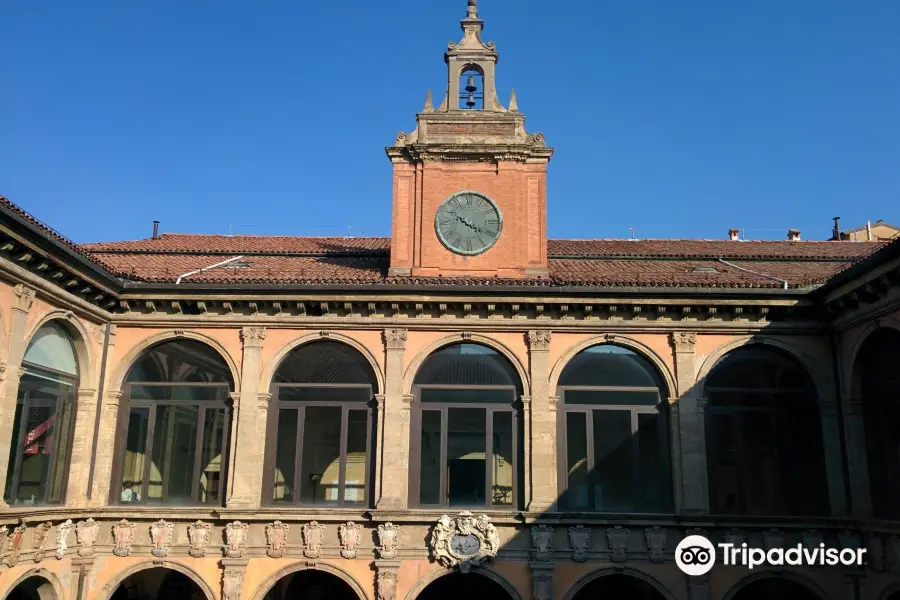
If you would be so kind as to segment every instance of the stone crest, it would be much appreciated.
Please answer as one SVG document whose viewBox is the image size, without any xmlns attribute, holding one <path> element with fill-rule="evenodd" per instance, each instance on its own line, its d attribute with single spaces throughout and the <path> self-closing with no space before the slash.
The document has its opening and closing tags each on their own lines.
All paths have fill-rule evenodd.
<svg viewBox="0 0 900 600">
<path fill-rule="evenodd" d="M 70 532 L 73 526 L 71 519 L 69 519 L 57 526 L 56 535 L 56 550 L 55 555 L 57 559 L 62 559 L 66 554 L 68 547 L 68 540 Z"/>
<path fill-rule="evenodd" d="M 531 527 L 532 549 L 532 557 L 534 561 L 541 562 L 549 561 L 552 557 L 552 551 L 554 531 L 553 528 L 545 525 Z"/>
<path fill-rule="evenodd" d="M 429 538 L 429 543 L 434 559 L 447 569 L 459 566 L 460 572 L 465 573 L 495 557 L 500 547 L 498 531 L 487 516 L 483 515 L 476 518 L 471 512 L 463 511 L 454 520 L 444 514 L 436 523 Z"/>
<path fill-rule="evenodd" d="M 541 572 L 535 572 L 532 574 L 533 594 L 534 600 L 553 600 L 553 576 L 552 572 L 543 571 Z"/>
<path fill-rule="evenodd" d="M 189 555 L 195 558 L 200 558 L 204 557 L 206 553 L 205 548 L 209 541 L 211 534 L 212 525 L 199 520 L 188 526 L 187 532 L 190 546 L 189 551 Z"/>
<path fill-rule="evenodd" d="M 33 556 L 34 562 L 39 562 L 43 559 L 45 552 L 45 545 L 52 527 L 52 522 L 45 522 L 36 526 L 33 532 L 32 542 Z"/>
<path fill-rule="evenodd" d="M 659 526 L 645 528 L 645 537 L 649 554 L 649 561 L 656 563 L 661 563 L 665 561 L 664 553 L 667 546 L 667 531 Z"/>
<path fill-rule="evenodd" d="M 568 536 L 573 552 L 572 559 L 578 562 L 585 562 L 587 559 L 587 550 L 590 544 L 591 530 L 586 528 L 582 525 L 568 528 Z"/>
<path fill-rule="evenodd" d="M 243 584 L 243 570 L 226 568 L 223 573 L 223 600 L 240 600 Z"/>
<path fill-rule="evenodd" d="M 607 528 L 606 535 L 608 544 L 611 554 L 610 561 L 617 563 L 622 563 L 627 561 L 627 551 L 631 530 L 618 526 Z"/>
<path fill-rule="evenodd" d="M 5 551 L 8 538 L 8 526 L 0 526 L 0 558 Z"/>
<path fill-rule="evenodd" d="M 395 600 L 396 596 L 397 582 L 397 576 L 396 572 L 383 570 L 379 572 L 377 580 L 377 590 L 378 600 Z"/>
<path fill-rule="evenodd" d="M 99 534 L 99 523 L 95 522 L 93 518 L 89 518 L 85 521 L 78 522 L 75 528 L 76 536 L 76 540 L 79 545 L 77 553 L 79 557 L 85 557 L 92 556 L 94 552 L 93 546 L 96 541 Z"/>
<path fill-rule="evenodd" d="M 289 530 L 289 525 L 276 520 L 272 523 L 265 526 L 265 533 L 268 547 L 266 552 L 269 557 L 274 558 L 279 558 L 283 556 L 287 543 L 287 537 Z"/>
<path fill-rule="evenodd" d="M 319 558 L 321 547 L 324 540 L 325 525 L 314 521 L 305 524 L 300 528 L 305 546 L 304 551 L 304 556 L 308 558 Z"/>
<path fill-rule="evenodd" d="M 764 532 L 763 536 L 764 546 L 767 552 L 770 550 L 784 547 L 785 535 L 780 531 L 776 529 L 772 529 Z"/>
<path fill-rule="evenodd" d="M 388 522 L 378 526 L 377 530 L 378 544 L 376 548 L 381 559 L 394 559 L 399 545 L 400 531 L 398 526 Z"/>
<path fill-rule="evenodd" d="M 746 537 L 742 531 L 735 528 L 731 528 L 723 535 L 722 539 L 724 543 L 730 543 L 737 547 L 746 541 Z"/>
<path fill-rule="evenodd" d="M 819 548 L 824 542 L 824 538 L 821 532 L 817 530 L 810 530 L 802 533 L 801 536 L 802 544 L 804 548 L 811 549 Z"/>
<path fill-rule="evenodd" d="M 7 554 L 5 561 L 6 565 L 11 568 L 18 563 L 21 552 L 26 525 L 25 521 L 21 520 L 19 526 L 17 526 L 7 538 L 6 550 Z"/>
<path fill-rule="evenodd" d="M 168 556 L 168 548 L 172 541 L 174 529 L 174 524 L 161 519 L 150 525 L 150 537 L 152 546 L 151 551 L 152 556 L 159 558 Z"/>
<path fill-rule="evenodd" d="M 130 555 L 132 550 L 132 546 L 135 538 L 135 524 L 129 522 L 125 519 L 123 519 L 112 526 L 112 535 L 114 542 L 113 554 L 120 557 L 126 557 Z"/>
<path fill-rule="evenodd" d="M 249 525 L 239 521 L 235 521 L 226 525 L 224 533 L 225 539 L 224 551 L 227 558 L 241 558 L 243 555 L 248 535 Z"/>
<path fill-rule="evenodd" d="M 361 537 L 361 525 L 352 522 L 348 522 L 339 526 L 338 531 L 339 539 L 341 546 L 341 556 L 348 559 L 356 558 L 358 554 L 358 548 Z"/>
</svg>

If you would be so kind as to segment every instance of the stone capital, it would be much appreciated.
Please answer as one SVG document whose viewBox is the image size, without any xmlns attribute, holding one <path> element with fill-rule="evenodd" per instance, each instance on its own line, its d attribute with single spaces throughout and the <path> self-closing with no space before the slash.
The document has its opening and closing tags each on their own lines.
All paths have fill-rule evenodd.
<svg viewBox="0 0 900 600">
<path fill-rule="evenodd" d="M 17 284 L 14 288 L 14 292 L 15 296 L 13 306 L 13 310 L 28 314 L 30 311 L 36 295 L 36 290 L 23 284 Z"/>
<path fill-rule="evenodd" d="M 106 395 L 106 404 L 111 407 L 118 407 L 124 394 L 122 390 L 109 390 Z"/>
<path fill-rule="evenodd" d="M 270 403 L 273 396 L 271 393 L 259 393 L 257 396 L 257 404 L 258 408 L 263 409 L 267 409 Z"/>
<path fill-rule="evenodd" d="M 76 393 L 77 395 L 77 405 L 87 405 L 92 404 L 95 397 L 96 398 L 97 390 L 92 388 L 79 388 Z"/>
<path fill-rule="evenodd" d="M 242 343 L 244 348 L 261 348 L 266 337 L 266 328 L 262 327 L 243 327 L 240 334 Z"/>
<path fill-rule="evenodd" d="M 531 352 L 544 352 L 549 351 L 549 347 L 552 335 L 551 331 L 547 330 L 530 330 L 527 334 L 527 338 L 529 346 Z"/>
<path fill-rule="evenodd" d="M 408 335 L 407 329 L 391 328 L 384 330 L 384 339 L 385 345 L 388 350 L 404 350 Z"/>
<path fill-rule="evenodd" d="M 696 348 L 697 334 L 694 332 L 673 332 L 671 335 L 671 342 L 676 353 L 694 353 Z"/>
<path fill-rule="evenodd" d="M 378 409 L 381 410 L 384 408 L 385 402 L 385 395 L 383 394 L 377 394 L 373 397 L 375 397 L 376 404 Z"/>
</svg>

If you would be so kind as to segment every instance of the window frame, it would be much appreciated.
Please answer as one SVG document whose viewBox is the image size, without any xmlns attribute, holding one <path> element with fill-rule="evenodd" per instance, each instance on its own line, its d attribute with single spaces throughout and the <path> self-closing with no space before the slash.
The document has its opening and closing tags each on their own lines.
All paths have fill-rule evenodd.
<svg viewBox="0 0 900 600">
<path fill-rule="evenodd" d="M 266 443 L 262 497 L 262 505 L 268 507 L 331 509 L 370 509 L 373 505 L 373 493 L 375 481 L 373 470 L 373 430 L 375 402 L 375 389 L 372 384 L 272 382 L 270 389 L 273 401 L 270 405 L 267 417 L 268 442 Z M 341 419 L 338 502 L 334 503 L 307 503 L 301 501 L 297 492 L 303 466 L 303 444 L 305 424 L 305 412 L 307 407 L 341 407 Z M 347 502 L 345 498 L 347 449 L 349 422 L 349 413 L 354 410 L 364 410 L 366 414 L 366 459 L 365 464 L 366 482 L 363 502 Z M 291 501 L 275 501 L 274 496 L 276 457 L 278 445 L 278 427 L 282 410 L 295 410 L 297 414 L 297 424 L 294 460 L 294 490 Z M 368 390 L 368 401 L 348 401 L 282 400 L 280 396 L 281 388 L 357 389 Z"/>
<path fill-rule="evenodd" d="M 414 384 L 413 389 L 414 410 L 410 422 L 411 441 L 410 446 L 409 494 L 408 500 L 410 508 L 427 509 L 441 509 L 450 508 L 463 510 L 468 509 L 519 511 L 520 493 L 520 419 L 521 415 L 519 389 L 514 385 L 418 384 Z M 485 505 L 450 505 L 447 497 L 448 489 L 448 433 L 450 408 L 485 409 Z M 493 460 L 493 435 L 494 413 L 510 413 L 512 422 L 512 496 L 510 505 L 494 505 L 492 499 L 493 469 L 489 468 Z M 440 473 L 439 497 L 443 500 L 438 504 L 421 504 L 420 499 L 421 484 L 422 414 L 426 411 L 441 412 Z M 504 390 L 511 394 L 510 402 L 422 402 L 422 391 L 432 389 L 467 390 Z"/>
<path fill-rule="evenodd" d="M 123 386 L 123 400 L 119 409 L 119 421 L 116 439 L 116 454 L 113 472 L 115 478 L 111 490 L 110 503 L 119 506 L 224 506 L 230 460 L 230 445 L 233 411 L 233 407 L 230 397 L 232 384 L 228 382 L 194 382 L 128 381 Z M 156 420 L 156 407 L 167 406 L 198 406 L 198 412 L 191 494 L 191 502 L 171 504 L 164 499 L 150 502 L 148 494 Z M 224 410 L 225 420 L 221 442 L 222 470 L 216 499 L 205 502 L 199 500 L 206 412 L 211 408 Z M 131 413 L 133 408 L 147 408 L 149 413 L 144 445 L 144 462 L 141 483 L 141 500 L 128 502 L 121 501 L 126 463 L 127 441 Z M 209 400 L 177 400 L 131 399 L 131 391 L 133 387 L 175 388 L 179 387 L 200 388 L 219 388 L 225 390 L 225 398 Z"/>
</svg>

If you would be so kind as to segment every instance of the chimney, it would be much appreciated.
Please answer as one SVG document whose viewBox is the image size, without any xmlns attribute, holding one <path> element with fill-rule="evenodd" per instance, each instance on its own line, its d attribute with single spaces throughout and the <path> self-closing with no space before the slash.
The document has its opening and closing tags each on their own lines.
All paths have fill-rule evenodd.
<svg viewBox="0 0 900 600">
<path fill-rule="evenodd" d="M 788 241 L 801 241 L 801 231 L 794 229 L 789 229 L 787 236 Z"/>
<path fill-rule="evenodd" d="M 840 217 L 834 217 L 833 219 L 834 223 L 832 240 L 837 241 L 841 241 L 842 239 L 841 235 L 840 222 Z"/>
<path fill-rule="evenodd" d="M 159 227 L 160 221 L 154 219 L 153 224 L 153 230 L 152 239 L 158 239 L 159 235 Z"/>
<path fill-rule="evenodd" d="M 731 228 L 733 229 L 729 229 L 728 236 L 729 234 L 729 240 L 732 241 L 739 241 L 739 237 L 740 231 L 739 229 Z"/>
<path fill-rule="evenodd" d="M 867 220 L 866 223 L 867 241 L 872 241 L 873 239 L 872 227 L 871 220 Z"/>
</svg>

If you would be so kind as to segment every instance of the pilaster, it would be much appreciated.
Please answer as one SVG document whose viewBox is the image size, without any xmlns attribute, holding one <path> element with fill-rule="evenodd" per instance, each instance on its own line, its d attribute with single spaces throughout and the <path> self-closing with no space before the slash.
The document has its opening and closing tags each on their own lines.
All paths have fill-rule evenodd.
<svg viewBox="0 0 900 600">
<path fill-rule="evenodd" d="M 380 600 L 397 600 L 397 589 L 398 573 L 401 562 L 398 560 L 375 559 L 376 583 L 376 597 Z"/>
<path fill-rule="evenodd" d="M 404 329 L 386 329 L 384 333 L 385 353 L 385 391 L 383 401 L 384 410 L 380 417 L 381 439 L 383 443 L 379 449 L 381 456 L 381 479 L 378 483 L 380 491 L 376 505 L 377 509 L 405 509 L 408 505 L 408 493 L 410 438 L 410 411 L 412 398 L 404 394 L 403 385 L 404 355 L 408 332 Z M 387 439 L 386 432 L 390 432 L 390 440 Z"/>
<path fill-rule="evenodd" d="M 26 347 L 25 335 L 27 322 L 36 294 L 34 289 L 19 283 L 14 289 L 14 299 L 11 311 L 5 352 L 7 360 L 0 385 L 0 440 L 7 440 L 0 444 L 0 509 L 8 507 L 4 501 L 6 480 L 10 458 L 10 445 L 8 441 L 12 435 L 16 405 L 16 401 L 20 378 L 19 371 Z"/>
<path fill-rule="evenodd" d="M 850 512 L 854 518 L 869 518 L 872 514 L 872 506 L 870 480 L 868 471 L 867 450 L 862 400 L 857 398 L 846 398 L 842 404 L 842 409 L 844 420 L 844 432 L 846 444 L 851 502 Z"/>
<path fill-rule="evenodd" d="M 822 434 L 830 510 L 833 516 L 847 516 L 849 509 L 847 505 L 844 483 L 842 453 L 840 439 L 840 428 L 838 420 L 838 412 L 836 404 L 832 398 L 825 398 L 820 401 L 819 408 Z"/>
<path fill-rule="evenodd" d="M 96 389 L 88 388 L 78 388 L 72 432 L 68 476 L 65 499 L 66 506 L 86 506 L 88 502 L 88 485 L 94 438 L 93 434 L 95 423 L 98 398 Z"/>
<path fill-rule="evenodd" d="M 123 395 L 122 390 L 109 390 L 102 400 L 97 448 L 94 458 L 94 477 L 90 505 L 95 506 L 101 506 L 107 504 L 110 492 L 114 455 L 116 448 L 116 435 L 118 428 L 119 409 Z"/>
<path fill-rule="evenodd" d="M 680 463 L 677 470 L 681 472 L 680 499 L 675 498 L 681 514 L 707 514 L 709 510 L 708 495 L 708 482 L 705 431 L 705 413 L 706 399 L 698 397 L 702 394 L 696 383 L 696 346 L 697 334 L 693 332 L 676 332 L 671 334 L 671 344 L 674 352 L 678 403 L 677 411 L 673 411 L 678 423 L 677 435 L 673 436 L 672 445 L 673 457 L 676 449 L 680 455 Z M 676 493 L 679 487 L 676 483 Z"/>
<path fill-rule="evenodd" d="M 261 501 L 265 445 L 259 440 L 265 440 L 269 398 L 268 390 L 259 390 L 262 350 L 267 330 L 262 327 L 243 327 L 240 334 L 243 347 L 241 369 L 241 390 L 232 395 L 233 403 L 231 423 L 231 453 L 229 485 L 226 504 L 227 508 L 257 508 Z"/>
<path fill-rule="evenodd" d="M 531 453 L 531 488 L 530 501 L 527 507 L 528 512 L 543 512 L 549 510 L 556 505 L 558 500 L 556 447 L 557 443 L 557 427 L 555 402 L 551 402 L 549 391 L 549 349 L 552 335 L 549 330 L 533 330 L 528 332 L 527 337 L 529 348 L 529 361 L 531 388 L 530 417 L 530 437 L 528 441 Z"/>
</svg>

